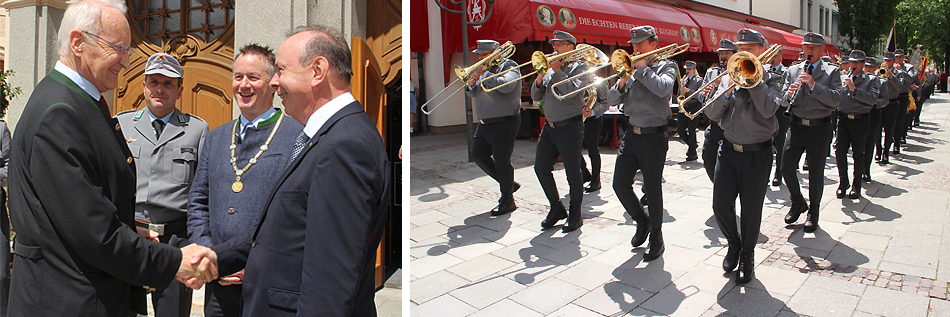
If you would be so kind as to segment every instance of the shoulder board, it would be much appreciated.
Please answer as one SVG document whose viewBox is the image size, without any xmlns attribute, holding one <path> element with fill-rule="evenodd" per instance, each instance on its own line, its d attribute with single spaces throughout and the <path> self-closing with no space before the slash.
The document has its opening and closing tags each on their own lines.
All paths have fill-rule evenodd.
<svg viewBox="0 0 950 317">
<path fill-rule="evenodd" d="M 183 123 L 187 122 L 189 117 L 198 120 L 202 122 L 206 122 L 203 119 L 193 114 L 189 113 L 179 113 L 178 118 L 179 122 Z"/>
<path fill-rule="evenodd" d="M 144 114 L 145 110 L 145 108 L 142 109 L 137 111 L 136 112 L 133 118 L 134 120 L 138 120 L 142 118 Z"/>
<path fill-rule="evenodd" d="M 124 115 L 136 112 L 136 110 L 132 109 L 133 110 L 128 110 L 121 112 L 117 114 L 116 113 L 116 117 L 123 115 Z"/>
</svg>

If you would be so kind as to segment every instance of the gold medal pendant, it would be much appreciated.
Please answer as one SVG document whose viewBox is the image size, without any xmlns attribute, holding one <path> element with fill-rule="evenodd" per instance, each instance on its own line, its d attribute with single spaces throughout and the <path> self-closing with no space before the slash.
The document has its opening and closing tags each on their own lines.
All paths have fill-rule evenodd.
<svg viewBox="0 0 950 317">
<path fill-rule="evenodd" d="M 239 181 L 234 181 L 236 182 L 232 183 L 232 190 L 236 193 L 240 193 L 243 188 L 243 183 Z"/>
</svg>

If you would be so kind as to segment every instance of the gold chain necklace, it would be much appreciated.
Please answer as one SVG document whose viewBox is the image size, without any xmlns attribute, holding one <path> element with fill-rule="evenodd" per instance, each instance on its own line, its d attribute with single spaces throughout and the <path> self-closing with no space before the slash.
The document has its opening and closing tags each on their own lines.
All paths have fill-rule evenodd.
<svg viewBox="0 0 950 317">
<path fill-rule="evenodd" d="M 240 117 L 235 123 L 232 129 L 232 133 L 230 149 L 230 162 L 236 174 L 236 180 L 231 187 L 235 193 L 239 193 L 243 188 L 243 184 L 241 180 L 242 175 L 253 165 L 254 165 L 263 153 L 268 150 L 268 146 L 282 122 L 284 115 L 282 111 L 276 123 L 276 124 L 265 142 L 255 156 L 249 160 L 247 165 L 243 169 L 238 169 L 236 164 L 237 160 L 235 153 L 236 146 L 235 141 L 236 128 L 240 123 Z"/>
</svg>

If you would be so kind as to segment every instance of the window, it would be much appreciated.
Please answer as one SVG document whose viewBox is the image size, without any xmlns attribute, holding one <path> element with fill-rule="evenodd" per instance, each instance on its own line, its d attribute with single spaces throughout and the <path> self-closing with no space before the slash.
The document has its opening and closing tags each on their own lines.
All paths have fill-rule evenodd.
<svg viewBox="0 0 950 317">
<path fill-rule="evenodd" d="M 811 23 L 812 19 L 811 15 L 812 11 L 812 0 L 808 0 L 807 11 L 807 29 L 810 33 L 812 30 L 812 25 Z"/>
<path fill-rule="evenodd" d="M 819 24 L 818 33 L 824 33 L 824 15 L 825 11 L 824 6 L 820 5 L 819 8 Z"/>
<path fill-rule="evenodd" d="M 223 32 L 234 18 L 234 0 L 150 0 L 148 1 L 130 1 L 129 13 L 134 23 L 148 39 L 152 43 L 160 46 L 168 40 L 183 33 L 193 34 L 207 42 L 211 42 Z"/>
</svg>

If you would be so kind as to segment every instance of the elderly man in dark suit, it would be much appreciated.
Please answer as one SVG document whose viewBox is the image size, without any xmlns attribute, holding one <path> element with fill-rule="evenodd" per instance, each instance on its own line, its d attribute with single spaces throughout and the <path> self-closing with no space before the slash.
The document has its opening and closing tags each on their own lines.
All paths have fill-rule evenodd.
<svg viewBox="0 0 950 317">
<path fill-rule="evenodd" d="M 59 60 L 52 71 L 38 84 L 23 111 L 12 142 L 9 186 L 11 217 L 17 232 L 9 311 L 11 316 L 129 316 L 130 299 L 144 309 L 144 292 L 138 298 L 130 295 L 133 289 L 142 290 L 143 286 L 166 287 L 175 276 L 180 280 L 208 281 L 217 277 L 213 269 L 199 275 L 190 264 L 209 265 L 216 260 L 208 248 L 193 245 L 180 249 L 171 245 L 151 242 L 139 235 L 133 227 L 136 178 L 134 161 L 116 119 L 110 117 L 108 106 L 101 94 L 116 87 L 119 71 L 129 66 L 131 36 L 124 5 L 118 1 L 91 0 L 72 3 L 65 11 L 59 32 Z M 206 254 L 206 260 L 195 257 Z"/>
<path fill-rule="evenodd" d="M 271 81 L 289 115 L 306 126 L 296 138 L 289 165 L 279 179 L 264 208 L 264 212 L 254 229 L 212 248 L 218 252 L 221 275 L 231 274 L 247 267 L 243 282 L 243 316 L 375 316 L 374 293 L 375 250 L 381 238 L 389 201 L 390 173 L 383 143 L 374 123 L 350 93 L 351 59 L 347 42 L 335 30 L 318 26 L 300 28 L 279 47 L 277 54 L 277 73 Z"/>
<path fill-rule="evenodd" d="M 275 56 L 270 48 L 252 44 L 240 48 L 234 62 L 232 89 L 241 114 L 238 118 L 211 131 L 207 134 L 189 196 L 188 209 L 188 231 L 190 239 L 200 245 L 209 247 L 226 241 L 252 228 L 260 218 L 269 194 L 275 186 L 290 159 L 294 139 L 304 127 L 295 120 L 285 116 L 281 110 L 273 107 L 273 97 L 275 90 L 269 83 L 276 71 Z M 240 316 L 243 271 L 207 284 L 205 296 L 205 316 Z"/>
</svg>

